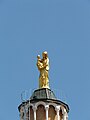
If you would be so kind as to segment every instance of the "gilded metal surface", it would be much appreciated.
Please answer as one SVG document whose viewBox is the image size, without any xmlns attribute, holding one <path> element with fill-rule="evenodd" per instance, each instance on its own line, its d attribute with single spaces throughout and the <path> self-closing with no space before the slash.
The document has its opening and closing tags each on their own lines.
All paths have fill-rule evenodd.
<svg viewBox="0 0 90 120">
<path fill-rule="evenodd" d="M 49 73 L 48 75 L 49 69 L 49 62 L 48 53 L 46 51 L 42 53 L 42 59 L 41 59 L 39 54 L 37 57 L 37 65 L 39 72 L 40 70 L 39 83 L 39 88 L 49 88 Z"/>
</svg>

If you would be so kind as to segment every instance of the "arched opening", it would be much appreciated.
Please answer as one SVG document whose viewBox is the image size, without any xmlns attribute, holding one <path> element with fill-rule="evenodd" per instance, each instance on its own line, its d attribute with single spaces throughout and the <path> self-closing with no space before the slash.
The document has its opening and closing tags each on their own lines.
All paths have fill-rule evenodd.
<svg viewBox="0 0 90 120">
<path fill-rule="evenodd" d="M 54 106 L 50 105 L 49 107 L 48 116 L 48 120 L 56 120 L 56 112 Z"/>
<path fill-rule="evenodd" d="M 30 120 L 34 120 L 34 113 L 31 105 L 30 108 L 30 114 L 29 112 L 30 116 L 29 115 L 30 119 Z"/>
<path fill-rule="evenodd" d="M 45 109 L 43 105 L 39 105 L 37 108 L 36 115 L 36 120 L 46 120 L 46 113 Z"/>
</svg>

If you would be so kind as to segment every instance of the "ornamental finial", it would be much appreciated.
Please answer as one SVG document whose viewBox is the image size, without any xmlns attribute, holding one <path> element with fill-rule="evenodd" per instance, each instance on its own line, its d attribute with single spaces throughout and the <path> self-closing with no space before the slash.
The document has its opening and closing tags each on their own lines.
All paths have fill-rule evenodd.
<svg viewBox="0 0 90 120">
<path fill-rule="evenodd" d="M 49 70 L 49 60 L 47 51 L 44 51 L 42 54 L 42 59 L 41 59 L 39 54 L 37 57 L 37 65 L 39 72 L 40 70 L 39 83 L 39 88 L 49 88 L 49 72 L 48 74 Z"/>
</svg>

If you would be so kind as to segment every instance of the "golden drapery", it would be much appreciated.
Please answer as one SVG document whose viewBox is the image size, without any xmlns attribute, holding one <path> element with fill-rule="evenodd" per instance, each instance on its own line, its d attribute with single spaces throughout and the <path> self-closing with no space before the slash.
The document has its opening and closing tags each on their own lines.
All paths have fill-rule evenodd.
<svg viewBox="0 0 90 120">
<path fill-rule="evenodd" d="M 39 54 L 37 57 L 37 65 L 39 72 L 40 70 L 39 81 L 39 88 L 49 88 L 49 72 L 48 74 L 49 70 L 49 60 L 47 52 L 46 51 L 42 53 L 42 57 L 44 58 L 41 59 Z"/>
</svg>

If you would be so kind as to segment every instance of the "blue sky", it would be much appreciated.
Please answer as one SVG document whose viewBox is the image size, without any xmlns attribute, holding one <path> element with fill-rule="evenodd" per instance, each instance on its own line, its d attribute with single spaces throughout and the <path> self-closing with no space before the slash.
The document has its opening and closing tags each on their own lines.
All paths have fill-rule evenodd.
<svg viewBox="0 0 90 120">
<path fill-rule="evenodd" d="M 19 120 L 18 106 L 21 102 L 20 96 L 22 91 L 27 90 L 31 91 L 38 88 L 38 79 L 39 73 L 36 66 L 36 56 L 46 50 L 47 49 L 50 60 L 50 72 L 49 70 L 50 78 L 50 86 L 60 100 L 65 101 L 70 107 L 69 120 L 90 120 L 90 0 L 0 0 L 0 120 Z"/>
</svg>

